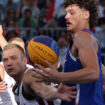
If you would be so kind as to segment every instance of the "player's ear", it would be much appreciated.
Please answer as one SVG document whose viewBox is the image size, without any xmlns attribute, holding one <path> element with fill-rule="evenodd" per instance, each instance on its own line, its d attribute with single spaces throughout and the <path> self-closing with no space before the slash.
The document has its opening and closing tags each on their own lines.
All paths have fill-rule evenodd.
<svg viewBox="0 0 105 105">
<path fill-rule="evenodd" d="M 25 66 L 27 63 L 27 58 L 26 55 L 23 59 L 23 62 Z"/>
<path fill-rule="evenodd" d="M 88 20 L 90 16 L 90 15 L 89 11 L 84 11 L 83 15 L 85 20 Z"/>
</svg>

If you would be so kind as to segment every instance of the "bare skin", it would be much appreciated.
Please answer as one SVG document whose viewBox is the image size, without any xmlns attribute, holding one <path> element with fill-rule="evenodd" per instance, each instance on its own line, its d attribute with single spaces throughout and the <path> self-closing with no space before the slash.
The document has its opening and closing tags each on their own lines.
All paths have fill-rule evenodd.
<svg viewBox="0 0 105 105">
<path fill-rule="evenodd" d="M 20 85 L 22 79 L 23 81 L 23 85 L 26 92 L 28 92 L 28 93 L 33 95 L 33 93 L 35 97 L 37 93 L 38 96 L 40 96 L 48 100 L 55 99 L 55 98 L 59 98 L 63 100 L 70 101 L 71 101 L 70 98 L 75 98 L 76 96 L 75 97 L 76 92 L 72 92 L 72 90 L 76 89 L 76 87 L 71 87 L 63 86 L 63 85 L 57 89 L 57 88 L 47 85 L 46 84 L 41 82 L 37 83 L 35 83 L 35 78 L 33 79 L 31 75 L 32 75 L 32 71 L 31 70 L 24 75 L 24 73 L 26 69 L 26 63 L 27 61 L 25 56 L 24 58 L 18 48 L 13 48 L 15 47 L 11 48 L 7 50 L 3 51 L 2 57 L 4 65 L 5 68 L 7 72 L 10 76 L 14 78 L 18 85 Z M 48 97 L 49 96 L 51 97 Z"/>
<path fill-rule="evenodd" d="M 46 85 L 46 84 L 41 82 L 41 83 L 30 82 L 26 81 L 28 79 L 29 81 L 29 76 L 31 81 L 31 79 L 34 80 L 35 78 L 33 79 L 30 74 L 32 71 L 30 71 L 24 75 L 24 81 L 26 82 L 23 82 L 24 87 L 26 90 L 27 91 L 28 89 L 29 94 L 32 94 L 33 95 L 33 92 L 31 92 L 32 88 L 35 93 L 34 94 L 35 96 L 36 94 L 36 93 L 40 95 L 38 96 L 44 97 L 44 98 L 49 100 L 50 99 L 53 97 L 56 98 L 61 98 L 62 100 L 71 101 L 70 97 L 71 98 L 76 98 L 76 93 L 77 93 L 76 91 L 74 92 L 71 91 L 75 89 L 78 87 L 68 87 L 64 85 L 60 85 L 60 87 L 58 89 L 50 86 L 51 85 Z M 3 44 L 0 43 L 0 44 L 2 48 L 3 49 L 5 45 L 6 45 L 8 44 L 6 40 L 5 39 L 2 34 L 3 30 L 2 31 L 2 26 L 0 26 L 0 42 L 2 42 Z M 17 81 L 18 85 L 19 85 L 23 75 L 23 71 L 21 74 L 21 75 L 15 75 L 14 78 L 13 75 L 8 72 L 10 71 L 7 71 L 10 76 L 11 76 Z M 16 44 L 20 46 L 24 49 L 24 43 L 22 43 L 15 41 L 10 42 Z M 10 59 L 13 60 L 12 58 L 16 57 L 15 56 L 14 54 L 13 56 L 9 55 L 11 56 Z M 2 88 L 3 84 L 1 81 L 1 86 Z M 13 54 L 14 53 L 8 52 L 9 54 Z M 14 65 L 14 68 L 15 67 L 19 64 L 15 64 L 17 65 Z M 12 66 L 13 64 L 10 63 L 9 65 Z M 30 84 L 29 83 L 31 83 L 30 86 L 31 87 L 27 86 Z M 19 77 L 20 76 L 20 79 L 18 79 Z M 14 64 L 14 61 L 13 62 Z M 48 97 L 49 96 L 51 97 Z"/>
<path fill-rule="evenodd" d="M 57 88 L 52 87 L 51 85 L 47 85 L 43 82 L 35 82 L 37 81 L 37 77 L 36 79 L 33 75 L 35 75 L 35 72 L 33 70 L 35 69 L 31 70 L 26 73 L 25 74 L 23 80 L 23 85 L 25 90 L 29 92 L 29 94 L 34 95 L 35 95 L 35 93 L 39 96 L 41 96 L 45 98 L 47 100 L 53 100 L 57 98 L 59 98 L 63 100 L 65 100 L 69 102 L 71 101 L 71 98 L 76 98 L 76 93 L 78 92 L 74 91 L 76 92 L 71 91 L 74 90 L 78 87 L 75 86 L 71 87 L 67 87 L 67 86 L 62 84 Z M 34 94 L 32 93 L 35 92 Z"/>
<path fill-rule="evenodd" d="M 0 94 L 2 92 L 6 92 L 6 88 L 7 88 L 5 83 L 3 82 L 4 74 L 4 69 L 2 65 L 0 63 Z"/>
<path fill-rule="evenodd" d="M 89 25 L 88 21 L 89 17 L 89 12 L 83 9 L 80 9 L 76 4 L 68 6 L 65 10 L 66 12 L 65 20 L 66 18 L 67 24 L 67 29 L 70 31 L 72 31 L 73 44 L 71 49 L 70 50 L 71 53 L 77 60 L 78 58 L 83 66 L 83 68 L 74 72 L 60 73 L 55 70 L 51 65 L 49 65 L 50 67 L 51 68 L 47 69 L 36 64 L 35 66 L 42 70 L 43 72 L 36 70 L 37 73 L 41 74 L 41 76 L 38 75 L 37 77 L 40 78 L 41 81 L 50 81 L 60 83 L 60 82 L 67 83 L 85 83 L 94 82 L 98 80 L 99 78 L 99 67 L 97 59 L 98 47 L 98 45 L 96 39 L 89 33 L 81 30 L 84 29 L 89 29 Z"/>
<path fill-rule="evenodd" d="M 3 32 L 2 25 L 0 25 L 0 45 L 3 50 L 4 46 L 8 44 L 3 35 Z"/>
</svg>

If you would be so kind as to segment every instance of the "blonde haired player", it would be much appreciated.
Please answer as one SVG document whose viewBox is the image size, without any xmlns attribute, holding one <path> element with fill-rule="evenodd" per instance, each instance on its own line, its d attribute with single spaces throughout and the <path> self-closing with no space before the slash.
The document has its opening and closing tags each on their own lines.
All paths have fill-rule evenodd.
<svg viewBox="0 0 105 105">
<path fill-rule="evenodd" d="M 19 105 L 47 105 L 45 104 L 52 105 L 58 105 L 61 103 L 52 102 L 48 102 L 44 99 L 50 100 L 54 100 L 53 99 L 59 98 L 63 100 L 70 101 L 70 98 L 75 98 L 75 96 L 76 92 L 71 91 L 77 87 L 68 87 L 63 85 L 58 88 L 56 88 L 41 82 L 38 83 L 31 79 L 32 73 L 27 71 L 31 71 L 34 69 L 31 69 L 26 66 L 27 60 L 25 54 L 25 53 L 21 47 L 15 44 L 9 44 L 5 46 L 3 50 L 2 57 L 5 69 L 8 74 L 15 79 L 16 83 L 16 84 L 13 89 L 16 101 Z M 27 79 L 29 82 L 29 84 L 27 85 L 22 81 L 24 77 L 25 81 Z M 29 75 L 28 78 L 25 78 L 24 76 L 26 72 Z M 39 99 L 42 99 L 40 104 Z M 44 104 L 41 104 L 42 103 Z"/>
</svg>

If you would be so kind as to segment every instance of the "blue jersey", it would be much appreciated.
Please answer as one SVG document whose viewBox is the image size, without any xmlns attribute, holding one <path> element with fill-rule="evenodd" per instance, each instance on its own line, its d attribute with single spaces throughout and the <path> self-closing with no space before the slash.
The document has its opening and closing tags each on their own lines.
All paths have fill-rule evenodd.
<svg viewBox="0 0 105 105">
<path fill-rule="evenodd" d="M 99 46 L 99 50 L 97 54 L 100 71 L 100 73 L 99 80 L 96 82 L 92 82 L 84 84 L 80 84 L 79 86 L 80 86 L 79 103 L 79 105 L 104 105 L 103 90 L 102 91 L 103 87 L 102 89 L 103 79 L 102 73 L 101 62 L 101 50 Z M 70 51 L 70 46 L 69 46 L 67 51 L 66 60 L 64 67 L 64 72 L 73 72 L 83 68 L 82 64 L 81 64 L 80 60 L 78 60 L 73 56 L 72 55 Z M 74 100 L 70 103 L 66 102 L 67 101 L 62 101 L 61 105 L 75 105 L 75 100 L 73 99 Z M 87 29 L 82 30 L 85 31 L 86 31 L 90 33 L 95 37 L 95 34 L 89 30 Z M 68 84 L 66 85 L 71 86 L 75 85 L 77 84 Z"/>
</svg>

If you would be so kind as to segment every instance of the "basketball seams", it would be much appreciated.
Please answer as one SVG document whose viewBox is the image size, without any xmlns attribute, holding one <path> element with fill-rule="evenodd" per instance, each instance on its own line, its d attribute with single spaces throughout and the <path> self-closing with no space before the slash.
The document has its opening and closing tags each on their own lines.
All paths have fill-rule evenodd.
<svg viewBox="0 0 105 105">
<path fill-rule="evenodd" d="M 39 55 L 35 50 L 35 48 L 34 50 L 30 42 L 29 45 L 32 49 L 33 51 L 33 52 L 37 54 L 42 60 L 46 60 L 43 56 Z M 49 61 L 52 63 L 55 63 L 51 61 Z M 53 51 L 53 50 L 52 49 L 52 51 Z M 58 59 L 58 58 L 57 57 L 57 59 Z"/>
<path fill-rule="evenodd" d="M 54 52 L 57 57 L 58 60 L 58 56 L 56 52 L 51 48 L 47 45 L 44 46 L 46 46 Z M 45 45 L 39 42 L 36 43 L 40 43 L 41 45 Z M 34 40 L 31 41 L 36 42 Z"/>
</svg>

